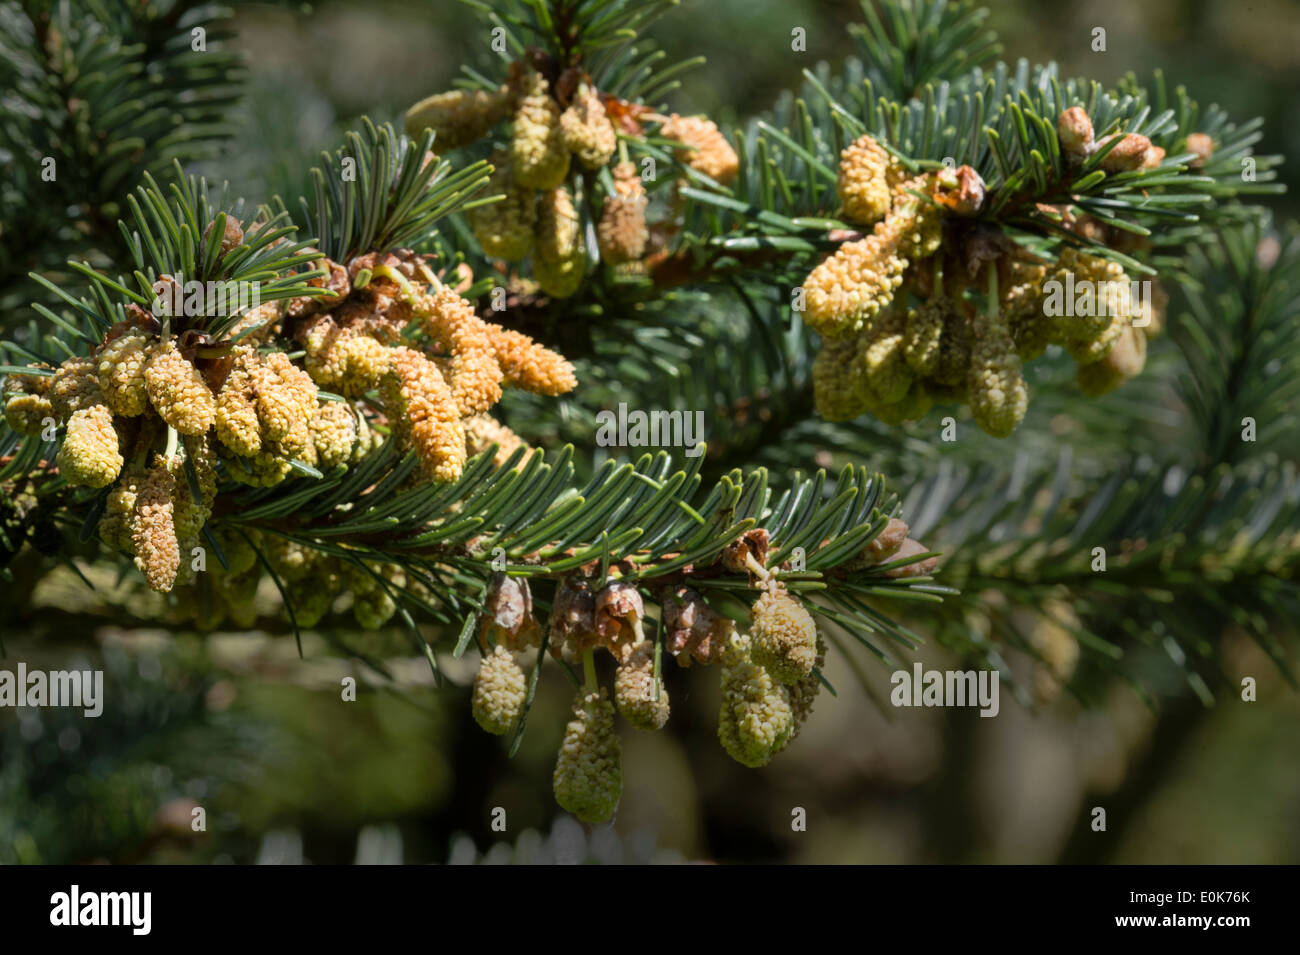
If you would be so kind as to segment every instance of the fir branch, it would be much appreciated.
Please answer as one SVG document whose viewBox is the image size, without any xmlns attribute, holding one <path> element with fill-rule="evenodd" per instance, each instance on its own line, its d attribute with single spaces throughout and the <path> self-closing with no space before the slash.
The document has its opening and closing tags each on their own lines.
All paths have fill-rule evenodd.
<svg viewBox="0 0 1300 955">
<path fill-rule="evenodd" d="M 430 150 L 434 136 L 427 131 L 418 142 L 396 134 L 388 124 L 377 127 L 365 118 L 361 130 L 347 133 L 347 145 L 334 154 L 322 154 L 321 165 L 311 171 L 315 200 L 300 199 L 304 224 L 317 237 L 322 251 L 336 262 L 346 262 L 362 252 L 385 252 L 399 247 L 420 245 L 432 238 L 437 222 L 462 207 L 486 184 L 491 167 L 482 161 L 458 169 L 453 175 L 450 162 L 435 160 Z"/>
<path fill-rule="evenodd" d="M 979 175 L 987 192 L 976 219 L 1010 231 L 1023 244 L 1032 236 L 1055 244 L 1061 237 L 1057 207 L 1088 214 L 1102 222 L 1149 237 L 1145 245 L 1176 247 L 1209 233 L 1214 224 L 1239 218 L 1239 210 L 1222 199 L 1276 192 L 1276 157 L 1252 155 L 1251 145 L 1259 139 L 1257 121 L 1235 126 L 1217 107 L 1202 111 L 1180 86 L 1167 101 L 1162 77 L 1156 73 L 1154 95 L 1130 76 L 1113 92 L 1085 80 L 1061 80 L 1053 64 L 1032 67 L 1024 60 L 1013 66 L 998 62 L 989 73 L 975 68 L 959 80 L 928 85 L 915 96 L 899 100 L 880 94 L 860 63 L 849 61 L 837 76 L 824 64 L 806 74 L 800 95 L 782 98 L 769 117 L 753 122 L 738 139 L 743 167 L 734 190 L 693 190 L 682 242 L 714 250 L 697 269 L 727 268 L 726 252 L 738 253 L 741 267 L 754 271 L 768 267 L 777 249 L 804 261 L 854 235 L 853 224 L 840 220 L 835 175 L 840 149 L 864 133 L 879 139 L 913 170 L 969 166 Z M 1113 133 L 1145 136 L 1166 155 L 1158 165 L 1125 173 L 1100 168 L 1114 141 L 1077 164 L 1058 146 L 1057 119 L 1067 107 L 1085 104 L 1098 138 Z M 1134 268 L 1138 262 L 1103 243 L 1073 236 L 1068 240 Z M 1205 161 L 1186 150 L 1187 136 L 1202 132 L 1214 142 L 1214 153 Z M 785 270 L 772 271 L 773 282 L 786 281 Z"/>
<path fill-rule="evenodd" d="M 675 76 L 682 71 L 700 65 L 698 58 L 671 65 L 661 64 L 664 54 L 643 36 L 653 22 L 680 3 L 675 0 L 509 0 L 490 5 L 482 0 L 461 0 L 481 13 L 485 23 L 505 41 L 505 50 L 477 65 L 465 65 L 460 85 L 470 89 L 495 89 L 505 81 L 508 66 L 516 58 L 526 53 L 535 67 L 554 80 L 570 68 L 580 68 L 603 90 L 628 100 L 652 102 L 676 87 Z"/>
<path fill-rule="evenodd" d="M 0 101 L 0 170 L 0 218 L 6 225 L 0 236 L 0 320 L 30 292 L 28 271 L 54 271 L 71 255 L 92 259 L 100 266 L 127 263 L 114 255 L 121 198 L 143 182 L 145 174 L 161 174 L 177 161 L 188 162 L 215 153 L 232 131 L 227 112 L 237 101 L 242 74 L 238 55 L 220 48 L 227 11 L 210 3 L 187 0 L 145 4 L 111 0 L 84 8 L 9 0 L 0 6 L 0 86 L 8 92 Z M 201 31 L 206 46 L 195 50 L 191 41 Z"/>
<path fill-rule="evenodd" d="M 573 484 L 572 448 L 567 448 L 552 465 L 538 449 L 521 468 L 517 463 L 523 450 L 495 469 L 490 458 L 479 457 L 455 485 L 404 487 L 402 475 L 410 470 L 411 458 L 381 457 L 382 467 L 365 475 L 372 488 L 357 498 L 339 475 L 310 487 L 311 500 L 304 499 L 308 486 L 292 482 L 262 491 L 235 491 L 215 520 L 272 531 L 312 547 L 369 561 L 395 561 L 416 570 L 437 585 L 448 567 L 479 577 L 491 572 L 494 555 L 504 555 L 506 572 L 523 577 L 553 577 L 573 572 L 590 573 L 603 561 L 626 579 L 658 587 L 700 577 L 748 578 L 723 569 L 717 562 L 724 549 L 746 531 L 761 525 L 776 546 L 820 526 L 840 528 L 834 533 L 806 541 L 805 557 L 811 567 L 844 534 L 872 523 L 890 508 L 878 475 L 846 468 L 835 484 L 835 508 L 813 515 L 825 502 L 811 489 L 824 486 L 825 474 L 798 482 L 779 497 L 766 487 L 766 472 L 727 475 L 701 500 L 698 456 L 688 470 L 673 473 L 667 454 L 645 455 L 634 465 L 608 462 L 581 488 Z M 857 550 L 839 555 L 810 579 L 847 564 L 858 556 Z"/>
<path fill-rule="evenodd" d="M 1177 274 L 1184 291 L 1184 310 L 1170 329 L 1183 354 L 1187 367 L 1178 378 L 1178 393 L 1190 413 L 1187 440 L 1199 443 L 1199 463 L 1222 462 L 1231 464 L 1272 453 L 1295 460 L 1292 411 L 1300 385 L 1300 291 L 1295 280 L 1300 271 L 1300 244 L 1295 223 L 1281 236 L 1272 236 L 1263 224 L 1252 224 L 1240 229 L 1224 231 L 1211 242 L 1192 248 Z M 1243 440 L 1244 430 L 1253 422 L 1251 440 Z"/>
<path fill-rule="evenodd" d="M 1159 687 L 1161 665 L 1181 671 L 1193 690 L 1208 702 L 1212 686 L 1225 686 L 1214 638 L 1230 625 L 1244 629 L 1294 684 L 1293 634 L 1274 625 L 1300 610 L 1300 592 L 1293 581 L 1297 558 L 1292 540 L 1300 530 L 1296 475 L 1289 465 L 1279 475 L 1267 462 L 1203 475 L 1134 460 L 1116 468 L 1107 479 L 1076 484 L 1069 479 L 1069 458 L 1061 458 L 1052 470 L 1043 469 L 1010 481 L 995 479 L 991 471 L 971 471 L 919 485 L 912 493 L 932 499 L 936 511 L 921 513 L 913 531 L 933 537 L 948 553 L 943 577 L 967 593 L 966 608 L 984 617 L 993 642 L 1034 652 L 1032 635 L 1052 599 L 1067 600 L 1085 623 L 1073 631 L 1090 665 L 1115 673 L 1121 660 L 1129 677 Z M 938 634 L 941 641 L 972 647 L 990 639 L 971 636 L 965 622 L 955 620 Z"/>
<path fill-rule="evenodd" d="M 952 3 L 934 3 L 916 0 L 877 5 L 873 0 L 859 0 L 865 23 L 849 25 L 849 31 L 858 40 L 864 61 L 870 64 L 866 78 L 885 95 L 895 100 L 906 100 L 922 96 L 926 87 L 932 83 L 958 80 L 966 70 L 980 66 L 1002 50 L 993 31 L 983 29 L 989 12 L 968 0 Z"/>
</svg>

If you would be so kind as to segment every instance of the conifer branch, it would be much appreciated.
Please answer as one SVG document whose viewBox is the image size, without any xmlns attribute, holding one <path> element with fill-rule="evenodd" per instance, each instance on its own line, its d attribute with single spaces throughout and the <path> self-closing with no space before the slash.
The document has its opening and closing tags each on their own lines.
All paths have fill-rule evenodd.
<svg viewBox="0 0 1300 955">
<path fill-rule="evenodd" d="M 243 76 L 239 56 L 220 47 L 228 11 L 203 0 L 172 0 L 147 4 L 110 0 L 86 7 L 10 0 L 0 4 L 0 85 L 7 93 L 0 101 L 0 182 L 0 313 L 8 314 L 34 292 L 27 280 L 28 271 L 54 272 L 72 255 L 91 260 L 101 267 L 117 262 L 117 225 L 122 199 L 144 181 L 145 174 L 164 175 L 173 164 L 213 155 L 233 132 L 228 111 L 237 101 Z"/>
</svg>

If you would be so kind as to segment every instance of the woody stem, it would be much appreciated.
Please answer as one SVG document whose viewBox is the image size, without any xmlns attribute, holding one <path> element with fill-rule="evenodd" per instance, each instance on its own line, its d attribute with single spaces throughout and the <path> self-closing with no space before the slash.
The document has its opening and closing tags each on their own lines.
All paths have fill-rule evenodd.
<svg viewBox="0 0 1300 955">
<path fill-rule="evenodd" d="M 583 661 L 584 689 L 588 692 L 598 692 L 598 686 L 594 661 L 594 650 L 588 649 L 583 652 Z"/>
</svg>

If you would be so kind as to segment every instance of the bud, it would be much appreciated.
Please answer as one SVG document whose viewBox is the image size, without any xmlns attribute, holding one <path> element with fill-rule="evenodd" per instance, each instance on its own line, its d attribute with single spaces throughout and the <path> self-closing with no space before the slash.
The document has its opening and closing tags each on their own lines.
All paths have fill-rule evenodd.
<svg viewBox="0 0 1300 955">
<path fill-rule="evenodd" d="M 295 366 L 284 352 L 273 352 L 264 356 L 250 354 L 247 367 L 256 402 L 262 437 L 269 441 L 280 441 L 292 434 L 306 429 L 317 408 L 317 387 L 308 374 Z"/>
<path fill-rule="evenodd" d="M 292 470 L 288 458 L 268 450 L 261 451 L 251 456 L 245 456 L 226 448 L 220 443 L 217 449 L 220 458 L 225 466 L 226 475 L 234 481 L 254 487 L 270 487 L 284 480 Z"/>
<path fill-rule="evenodd" d="M 493 574 L 487 593 L 479 631 L 481 643 L 498 643 L 515 652 L 540 645 L 541 628 L 534 613 L 530 589 L 526 580 L 498 572 Z"/>
<path fill-rule="evenodd" d="M 606 585 L 596 596 L 594 622 L 600 645 L 604 647 L 620 662 L 625 662 L 635 647 L 642 639 L 642 621 L 644 617 L 644 608 L 641 594 L 634 583 L 616 580 Z"/>
<path fill-rule="evenodd" d="M 10 374 L 4 381 L 3 395 L 5 419 L 10 428 L 21 434 L 39 437 L 44 429 L 44 419 L 55 417 L 54 409 L 48 395 L 51 378 L 47 376 Z"/>
<path fill-rule="evenodd" d="M 490 653 L 484 656 L 474 682 L 472 698 L 472 712 L 475 720 L 486 732 L 496 735 L 505 735 L 516 725 L 526 697 L 526 677 L 513 654 L 502 645 L 497 645 Z"/>
<path fill-rule="evenodd" d="M 248 456 L 256 455 L 262 448 L 261 426 L 257 411 L 251 379 L 240 356 L 236 358 L 231 372 L 227 377 L 218 396 L 214 423 L 218 439 L 229 449 L 237 454 Z"/>
<path fill-rule="evenodd" d="M 1008 325 L 1017 353 L 1023 362 L 1042 356 L 1048 345 L 1055 340 L 1058 330 L 1055 323 L 1045 315 L 1043 303 L 1043 285 L 1047 277 L 1047 265 L 1014 259 L 1007 265 L 1005 279 L 999 286 L 999 310 Z"/>
<path fill-rule="evenodd" d="M 739 162 L 735 151 L 715 123 L 703 117 L 684 117 L 673 113 L 662 126 L 661 136 L 684 143 L 675 152 L 678 159 L 722 185 L 729 185 L 739 172 Z"/>
<path fill-rule="evenodd" d="M 904 326 L 903 355 L 908 365 L 915 373 L 924 377 L 933 377 L 938 369 L 942 346 L 951 307 L 947 299 L 931 299 L 908 311 Z"/>
<path fill-rule="evenodd" d="M 285 310 L 285 304 L 281 301 L 271 301 L 251 309 L 241 316 L 228 332 L 228 337 L 250 345 L 264 343 L 276 332 L 280 330 L 280 322 Z"/>
<path fill-rule="evenodd" d="M 475 236 L 486 255 L 517 262 L 531 253 L 536 215 L 533 191 L 517 181 L 504 154 L 497 154 L 492 157 L 496 168 L 491 175 L 485 191 L 487 195 L 504 194 L 505 198 L 500 201 L 472 208 L 468 213 L 468 219 Z"/>
<path fill-rule="evenodd" d="M 888 404 L 880 404 L 872 407 L 872 413 L 882 422 L 895 426 L 906 422 L 921 420 L 932 408 L 933 400 L 927 387 L 920 379 L 914 378 L 906 394 L 899 401 Z"/>
<path fill-rule="evenodd" d="M 1212 137 L 1204 133 L 1192 133 L 1187 136 L 1185 145 L 1186 151 L 1195 154 L 1195 158 L 1189 165 L 1194 169 L 1200 170 L 1215 152 Z"/>
<path fill-rule="evenodd" d="M 1004 322 L 998 317 L 978 316 L 974 324 L 969 375 L 967 384 L 973 417 L 980 428 L 995 437 L 1008 437 L 1023 419 L 1028 403 L 1027 388 L 1013 341 Z"/>
<path fill-rule="evenodd" d="M 585 247 L 580 244 L 567 258 L 552 260 L 536 255 L 533 261 L 533 273 L 542 291 L 548 296 L 558 299 L 571 297 L 578 291 L 586 271 L 587 261 Z"/>
<path fill-rule="evenodd" d="M 136 566 L 144 574 L 150 588 L 159 592 L 169 592 L 174 585 L 180 562 L 180 555 L 174 521 L 174 502 L 175 480 L 169 461 L 157 456 L 135 498 L 131 529 Z"/>
<path fill-rule="evenodd" d="M 142 414 L 149 405 L 145 379 L 145 367 L 148 356 L 149 337 L 143 329 L 136 327 L 108 342 L 100 351 L 97 361 L 97 377 L 106 404 L 115 414 L 128 417 Z"/>
<path fill-rule="evenodd" d="M 1157 147 L 1153 147 L 1149 139 L 1139 134 L 1123 134 L 1119 141 L 1101 160 L 1101 168 L 1109 173 L 1120 173 L 1133 171 L 1158 165 L 1164 154 L 1163 150 L 1159 150 L 1159 158 L 1154 158 Z M 1119 134 L 1113 134 L 1098 140 L 1096 148 L 1100 150 L 1109 144 Z"/>
<path fill-rule="evenodd" d="M 214 477 L 207 476 L 204 472 L 211 471 L 211 466 L 197 459 L 193 466 L 200 479 L 200 493 L 197 499 L 193 496 L 181 459 L 177 457 L 172 459 L 171 467 L 174 481 L 173 517 L 176 538 L 182 554 L 188 555 L 194 546 L 198 545 L 201 532 L 211 513 L 211 506 L 216 494 Z M 186 561 L 181 564 L 186 570 L 190 564 Z"/>
<path fill-rule="evenodd" d="M 982 206 L 986 193 L 986 187 L 982 179 L 974 169 L 967 165 L 953 169 L 946 168 L 932 173 L 929 181 L 932 185 L 931 193 L 937 202 L 957 215 L 964 216 L 974 215 Z"/>
<path fill-rule="evenodd" d="M 864 135 L 844 149 L 841 154 L 838 174 L 837 189 L 845 217 L 853 222 L 869 225 L 884 217 L 890 210 L 892 190 L 887 173 L 892 165 L 898 165 L 891 155 L 869 135 Z"/>
<path fill-rule="evenodd" d="M 504 375 L 503 384 L 541 395 L 555 396 L 572 390 L 578 385 L 573 366 L 563 356 L 544 347 L 523 333 L 490 324 L 486 326 L 491 337 L 491 345 Z"/>
<path fill-rule="evenodd" d="M 874 564 L 884 562 L 896 554 L 907 538 L 909 527 L 904 521 L 898 518 L 890 518 L 884 529 L 863 549 L 862 556 Z"/>
<path fill-rule="evenodd" d="M 356 412 L 356 419 L 358 435 L 349 463 L 360 463 L 374 450 L 383 445 L 384 437 L 369 426 L 365 411 L 362 406 L 354 404 L 353 407 Z"/>
<path fill-rule="evenodd" d="M 1147 350 L 1147 338 L 1143 331 L 1129 325 L 1123 327 L 1117 341 L 1104 358 L 1098 361 L 1078 366 L 1076 376 L 1080 389 L 1090 397 L 1099 397 L 1117 388 L 1126 381 L 1140 374 L 1145 365 Z"/>
<path fill-rule="evenodd" d="M 256 623 L 258 616 L 257 594 L 261 579 L 261 566 L 255 566 L 240 573 L 225 574 L 215 578 L 214 588 L 224 603 L 232 625 L 241 628 L 252 628 Z"/>
<path fill-rule="evenodd" d="M 581 222 L 568 189 L 561 186 L 539 194 L 537 208 L 536 254 L 545 259 L 557 261 L 570 257 L 578 247 L 581 237 Z"/>
<path fill-rule="evenodd" d="M 173 340 L 151 345 L 145 369 L 145 382 L 150 401 L 161 418 L 181 435 L 200 435 L 215 423 L 216 401 L 197 368 L 182 356 Z"/>
<path fill-rule="evenodd" d="M 534 71 L 529 74 L 514 119 L 514 129 L 510 149 L 511 168 L 516 182 L 527 188 L 543 190 L 553 189 L 563 182 L 569 170 L 570 154 L 561 131 L 559 106 L 550 95 L 547 81 L 541 74 Z"/>
<path fill-rule="evenodd" d="M 597 637 L 595 626 L 595 598 L 584 579 L 565 577 L 558 585 L 549 622 L 549 650 L 555 658 L 575 662 L 581 657 L 582 653 L 596 645 Z"/>
<path fill-rule="evenodd" d="M 753 768 L 765 765 L 773 755 L 787 744 L 794 729 L 794 716 L 787 687 L 776 682 L 764 668 L 748 660 L 743 640 L 737 639 L 732 644 L 735 659 L 724 665 L 722 672 L 722 696 L 719 714 L 718 737 L 725 751 L 743 765 Z"/>
<path fill-rule="evenodd" d="M 847 421 L 857 417 L 870 408 L 870 399 L 863 388 L 861 376 L 854 374 L 853 367 L 858 348 L 857 340 L 853 338 L 824 339 L 813 364 L 813 384 L 815 409 L 820 416 L 829 421 Z"/>
<path fill-rule="evenodd" d="M 828 338 L 843 337 L 857 332 L 891 302 L 901 283 L 908 261 L 898 255 L 893 241 L 897 236 L 878 232 L 861 240 L 844 243 L 836 252 L 814 268 L 803 283 L 806 307 L 802 317 L 809 327 Z"/>
<path fill-rule="evenodd" d="M 339 586 L 339 576 L 327 562 L 318 559 L 304 577 L 287 585 L 288 600 L 292 603 L 295 623 L 301 628 L 316 627 L 331 609 Z"/>
<path fill-rule="evenodd" d="M 857 353 L 850 371 L 859 378 L 859 387 L 867 394 L 873 404 L 886 405 L 902 401 L 911 389 L 914 376 L 905 356 L 905 317 L 896 313 L 883 316 L 859 336 Z"/>
<path fill-rule="evenodd" d="M 219 524 L 212 530 L 228 570 L 222 567 L 220 561 L 214 561 L 213 572 L 217 574 L 243 574 L 258 565 L 257 555 L 252 545 L 239 530 Z M 258 533 L 254 530 L 246 532 L 256 541 Z"/>
<path fill-rule="evenodd" d="M 104 405 L 94 405 L 75 411 L 68 422 L 65 436 L 56 458 L 60 473 L 69 484 L 98 488 L 106 487 L 116 481 L 124 462 L 119 447 L 119 440 L 111 412 Z"/>
<path fill-rule="evenodd" d="M 345 586 L 351 591 L 353 599 L 352 608 L 353 617 L 362 628 L 373 630 L 381 628 L 392 618 L 398 607 L 390 591 L 394 589 L 401 590 L 407 586 L 405 574 L 401 567 L 395 564 L 380 564 L 375 573 L 393 587 L 386 586 L 368 570 L 343 562 L 339 567 L 341 586 Z"/>
<path fill-rule="evenodd" d="M 497 446 L 494 458 L 494 465 L 500 467 L 505 463 L 518 447 L 526 444 L 512 429 L 486 414 L 479 414 L 464 420 L 468 454 L 472 457 L 487 450 L 493 443 Z M 521 465 L 527 462 L 532 452 L 528 451 L 521 460 Z"/>
<path fill-rule="evenodd" d="M 311 549 L 296 541 L 276 535 L 266 535 L 262 546 L 267 561 L 282 581 L 292 582 L 304 579 L 312 570 L 317 561 L 321 558 L 320 552 Z"/>
<path fill-rule="evenodd" d="M 357 436 L 356 416 L 348 404 L 335 401 L 322 401 L 312 417 L 309 426 L 318 461 L 318 467 L 328 469 L 345 465 L 350 459 Z"/>
<path fill-rule="evenodd" d="M 803 725 L 811 714 L 814 703 L 820 692 L 822 684 L 817 674 L 824 669 L 827 646 L 823 636 L 818 632 L 816 645 L 815 672 L 811 672 L 789 687 L 789 696 L 794 725 L 786 745 L 797 737 Z"/>
<path fill-rule="evenodd" d="M 1094 131 L 1091 121 L 1086 111 L 1081 107 L 1075 106 L 1063 111 L 1058 119 L 1058 135 L 1062 149 L 1068 155 L 1078 159 L 1086 155 L 1093 141 Z"/>
<path fill-rule="evenodd" d="M 598 692 L 580 692 L 575 696 L 571 719 L 568 723 L 553 775 L 553 787 L 558 804 L 581 820 L 590 823 L 601 823 L 611 819 L 621 797 L 622 788 L 619 741 L 613 727 L 614 709 L 602 690 Z"/>
<path fill-rule="evenodd" d="M 444 153 L 472 144 L 487 135 L 495 125 L 506 117 L 509 107 L 509 91 L 504 86 L 495 91 L 473 90 L 453 90 L 433 95 L 412 106 L 405 115 L 405 127 L 409 136 L 418 139 L 427 127 L 435 131 L 434 147 Z"/>
<path fill-rule="evenodd" d="M 892 212 L 874 231 L 882 242 L 907 259 L 918 261 L 934 254 L 943 242 L 943 208 L 950 208 L 959 214 L 965 214 L 978 208 L 983 198 L 983 184 L 968 166 L 959 170 L 941 170 L 901 181 L 895 186 Z M 925 199 L 919 197 L 916 193 L 929 197 Z"/>
<path fill-rule="evenodd" d="M 713 611 L 700 594 L 682 585 L 670 593 L 661 605 L 666 635 L 666 647 L 680 666 L 687 667 L 694 661 L 706 665 L 718 662 L 729 641 L 736 633 L 735 622 Z"/>
<path fill-rule="evenodd" d="M 56 417 L 65 424 L 75 411 L 97 405 L 104 405 L 104 396 L 100 387 L 95 363 L 93 359 L 81 357 L 72 357 L 65 360 L 51 377 L 47 393 Z"/>
<path fill-rule="evenodd" d="M 783 589 L 775 588 L 761 595 L 751 609 L 752 619 L 750 630 L 751 653 L 753 662 L 767 669 L 776 680 L 784 684 L 793 684 L 810 673 L 815 661 L 817 632 L 815 621 L 799 601 Z"/>
<path fill-rule="evenodd" d="M 1060 315 L 1055 320 L 1054 336 L 1069 348 L 1071 342 L 1087 344 L 1106 334 L 1116 317 L 1127 322 L 1129 299 L 1129 280 L 1119 264 L 1099 256 L 1089 254 L 1072 247 L 1064 247 L 1060 253 L 1051 278 L 1065 288 L 1090 288 L 1095 290 L 1094 305 L 1085 315 Z M 1104 355 L 1103 351 L 1081 363 L 1098 360 Z M 1105 296 L 1106 308 L 1101 307 L 1101 296 Z"/>
<path fill-rule="evenodd" d="M 565 110 L 560 119 L 561 134 L 565 145 L 586 169 L 597 169 L 608 164 L 617 147 L 617 135 L 599 95 L 584 84 L 580 88 L 569 107 Z"/>
<path fill-rule="evenodd" d="M 389 369 L 390 349 L 379 341 L 350 327 L 339 327 L 331 316 L 318 316 L 300 326 L 298 337 L 304 346 L 306 371 L 317 384 L 349 397 L 360 397 L 377 386 Z"/>
<path fill-rule="evenodd" d="M 1125 330 L 1129 325 L 1129 317 L 1121 310 L 1101 317 L 1104 325 L 1100 333 L 1090 338 L 1068 339 L 1063 343 L 1066 351 L 1078 365 L 1088 365 L 1100 361 L 1106 357 L 1117 343 Z"/>
<path fill-rule="evenodd" d="M 648 237 L 646 218 L 647 197 L 640 178 L 633 163 L 625 162 L 616 165 L 613 175 L 616 192 L 606 197 L 600 220 L 597 227 L 598 243 L 602 259 L 609 264 L 619 264 L 640 259 L 644 256 Z"/>
<path fill-rule="evenodd" d="M 138 468 L 125 470 L 106 498 L 105 509 L 96 528 L 100 538 L 109 547 L 126 554 L 134 554 L 134 544 L 132 530 L 135 499 L 146 478 L 146 472 Z"/>
<path fill-rule="evenodd" d="M 233 215 L 227 214 L 224 222 L 223 233 L 220 244 L 218 261 L 234 248 L 243 243 L 244 233 L 240 223 Z M 216 224 L 215 217 L 204 229 L 200 246 L 205 249 Z"/>
<path fill-rule="evenodd" d="M 465 436 L 458 409 L 438 368 L 423 353 L 404 347 L 390 349 L 391 366 L 381 385 L 381 393 L 394 435 L 400 442 L 414 447 L 425 475 L 435 482 L 444 483 L 456 480 L 461 474 L 466 458 Z"/>
<path fill-rule="evenodd" d="M 376 630 L 388 623 L 395 613 L 397 608 L 396 602 L 384 588 L 377 588 L 367 593 L 354 596 L 352 612 L 357 624 L 366 630 Z"/>
<path fill-rule="evenodd" d="M 769 548 L 769 534 L 765 528 L 753 528 L 743 534 L 724 548 L 721 559 L 724 566 L 735 573 L 752 574 L 753 570 L 749 562 L 750 557 L 761 567 L 766 565 Z"/>
<path fill-rule="evenodd" d="M 650 641 L 642 641 L 634 649 L 626 661 L 616 669 L 614 695 L 619 713 L 632 725 L 642 730 L 657 730 L 663 728 L 669 717 L 670 707 L 666 687 L 658 686 L 658 699 L 654 699 L 657 682 L 654 673 L 654 644 Z"/>
</svg>

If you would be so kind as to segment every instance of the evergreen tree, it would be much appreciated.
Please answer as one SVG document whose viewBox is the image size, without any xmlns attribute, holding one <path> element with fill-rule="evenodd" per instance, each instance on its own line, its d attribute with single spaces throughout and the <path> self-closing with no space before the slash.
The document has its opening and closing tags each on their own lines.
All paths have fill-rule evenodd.
<svg viewBox="0 0 1300 955">
<path fill-rule="evenodd" d="M 12 607 L 51 566 L 117 562 L 126 585 L 103 598 L 98 619 L 155 615 L 175 627 L 370 630 L 397 623 L 438 675 L 440 655 L 482 654 L 470 705 L 478 724 L 519 746 L 544 662 L 574 683 L 575 701 L 553 777 L 559 804 L 589 822 L 611 817 L 622 785 L 614 713 L 647 730 L 671 720 L 662 668 L 718 665 L 723 685 L 718 740 L 738 762 L 758 767 L 792 743 L 822 686 L 826 653 L 898 667 L 926 637 L 1003 676 L 1027 705 L 1067 688 L 1087 701 L 1121 678 L 1153 702 L 1236 691 L 1222 665 L 1221 634 L 1245 630 L 1291 679 L 1300 505 L 1293 450 L 1297 241 L 1267 215 L 1278 159 L 1253 153 L 1259 127 L 1197 104 L 1157 73 L 1106 87 L 1041 64 L 1007 63 L 973 3 L 863 2 L 859 58 L 815 67 L 767 113 L 732 131 L 668 105 L 687 62 L 669 64 L 649 34 L 670 1 L 507 0 L 478 4 L 493 54 L 405 113 L 404 131 L 365 120 L 311 171 L 311 195 L 252 207 L 184 168 L 218 144 L 238 73 L 233 58 L 196 58 L 180 37 L 218 16 L 202 6 L 97 5 L 95 16 L 60 20 L 63 7 L 5 3 L 15 91 L 0 103 L 0 128 L 12 131 L 0 281 L 38 283 L 32 314 L 6 307 L 3 550 Z M 261 616 L 254 595 L 265 578 L 283 599 L 284 623 Z M 706 446 L 683 447 L 696 410 L 704 411 Z M 162 137 L 179 88 L 190 90 L 175 134 Z M 603 689 L 596 650 L 617 668 Z M 43 158 L 69 173 L 42 184 Z M 632 450 L 676 441 L 675 453 Z"/>
</svg>

